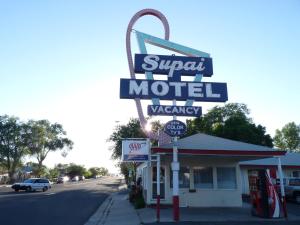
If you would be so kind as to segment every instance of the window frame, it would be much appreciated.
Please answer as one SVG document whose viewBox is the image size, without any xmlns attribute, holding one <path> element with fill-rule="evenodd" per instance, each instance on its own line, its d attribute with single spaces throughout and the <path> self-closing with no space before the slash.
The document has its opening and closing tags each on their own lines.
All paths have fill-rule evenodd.
<svg viewBox="0 0 300 225">
<path fill-rule="evenodd" d="M 238 190 L 238 182 L 237 177 L 238 179 L 237 168 L 234 166 L 217 166 L 215 167 L 216 173 L 216 189 L 221 190 Z M 219 179 L 218 173 L 218 169 L 222 169 L 220 168 L 225 169 L 234 169 L 235 179 L 234 178 L 235 183 L 235 187 L 233 188 L 225 188 L 219 187 L 219 182 L 218 177 Z"/>
<path fill-rule="evenodd" d="M 211 190 L 215 189 L 214 180 L 214 167 L 212 166 L 197 166 L 192 168 L 193 170 L 193 183 L 194 189 L 207 190 Z M 196 178 L 195 173 L 196 175 L 196 170 L 201 170 L 201 168 L 210 169 L 211 169 L 211 187 L 197 187 L 197 184 L 202 184 L 200 183 L 196 183 Z"/>
</svg>

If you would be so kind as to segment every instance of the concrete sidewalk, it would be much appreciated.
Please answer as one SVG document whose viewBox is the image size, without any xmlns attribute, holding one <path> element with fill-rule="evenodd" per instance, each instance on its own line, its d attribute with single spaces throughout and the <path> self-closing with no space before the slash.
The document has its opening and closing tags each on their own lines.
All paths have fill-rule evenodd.
<svg viewBox="0 0 300 225">
<path fill-rule="evenodd" d="M 97 211 L 85 225 L 137 225 L 151 223 L 156 223 L 156 209 L 149 207 L 136 210 L 132 204 L 128 201 L 128 191 L 124 190 L 110 195 Z M 251 216 L 250 210 L 251 209 L 249 204 L 245 203 L 243 207 L 239 208 L 180 208 L 180 221 L 203 222 L 233 221 L 238 222 L 271 221 L 287 221 L 283 218 L 277 219 L 267 219 Z M 163 208 L 161 211 L 160 222 L 173 222 L 172 208 Z M 300 225 L 300 216 L 289 213 L 288 221 L 299 221 Z"/>
<path fill-rule="evenodd" d="M 141 225 L 141 220 L 139 219 L 137 211 L 134 209 L 133 205 L 129 202 L 128 197 L 128 192 L 124 184 L 119 187 L 119 192 L 113 193 L 103 202 L 99 208 L 89 220 L 85 225 Z"/>
<path fill-rule="evenodd" d="M 284 218 L 268 219 L 256 217 L 251 215 L 251 209 L 250 205 L 246 203 L 243 207 L 225 208 L 216 207 L 198 208 L 180 208 L 180 221 L 199 222 L 222 222 L 229 221 L 233 222 L 234 221 L 238 222 L 265 221 L 286 221 L 286 219 Z M 142 223 L 146 224 L 149 223 L 156 223 L 156 208 L 146 208 L 137 210 L 137 212 Z M 160 222 L 173 222 L 173 213 L 172 208 L 167 208 L 165 209 L 161 209 L 160 216 Z M 299 221 L 300 225 L 300 216 L 294 215 L 290 213 L 288 220 L 291 221 Z"/>
</svg>

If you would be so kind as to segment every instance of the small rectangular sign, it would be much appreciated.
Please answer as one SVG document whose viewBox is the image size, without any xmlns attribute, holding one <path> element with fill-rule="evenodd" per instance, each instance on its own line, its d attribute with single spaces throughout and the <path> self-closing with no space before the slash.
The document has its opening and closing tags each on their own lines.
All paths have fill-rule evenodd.
<svg viewBox="0 0 300 225">
<path fill-rule="evenodd" d="M 147 54 L 135 54 L 135 72 L 140 73 L 151 72 L 157 74 L 166 74 L 170 77 L 173 77 L 174 74 L 193 76 L 197 74 L 201 74 L 206 77 L 211 77 L 213 74 L 212 58 L 204 57 L 195 57 L 179 56 L 175 56 Z"/>
<path fill-rule="evenodd" d="M 147 109 L 148 113 L 148 115 L 153 115 L 172 116 L 174 115 L 179 116 L 198 117 L 200 117 L 202 114 L 202 109 L 201 107 L 191 106 L 179 106 L 161 105 L 148 105 Z"/>
<path fill-rule="evenodd" d="M 150 143 L 148 139 L 124 139 L 126 140 L 122 140 L 122 161 L 140 161 L 138 162 L 144 161 L 149 161 Z"/>
<path fill-rule="evenodd" d="M 194 101 L 213 102 L 225 102 L 228 100 L 227 91 L 227 83 L 197 82 L 172 82 L 164 80 L 154 80 L 132 79 L 120 79 L 120 99 L 133 99 L 137 98 L 142 99 L 148 99 L 157 98 L 161 100 L 171 100 L 175 99 L 181 101 L 185 101 L 189 99 Z"/>
</svg>

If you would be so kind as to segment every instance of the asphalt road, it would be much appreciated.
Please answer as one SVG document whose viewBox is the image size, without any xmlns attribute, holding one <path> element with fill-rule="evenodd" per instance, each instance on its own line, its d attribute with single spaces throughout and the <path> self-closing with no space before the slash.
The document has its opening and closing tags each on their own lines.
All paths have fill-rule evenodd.
<svg viewBox="0 0 300 225">
<path fill-rule="evenodd" d="M 120 180 L 115 178 L 102 178 L 98 179 L 62 184 L 55 184 L 51 189 L 46 192 L 14 192 L 13 189 L 6 187 L 0 187 L 0 224 L 3 225 L 83 225 L 102 203 L 110 193 L 117 190 Z"/>
</svg>

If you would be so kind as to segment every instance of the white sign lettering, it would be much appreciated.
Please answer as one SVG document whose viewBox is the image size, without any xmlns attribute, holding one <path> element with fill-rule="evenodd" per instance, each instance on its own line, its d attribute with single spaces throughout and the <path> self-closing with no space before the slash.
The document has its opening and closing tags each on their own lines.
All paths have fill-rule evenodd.
<svg viewBox="0 0 300 225">
<path fill-rule="evenodd" d="M 169 70 L 168 78 L 169 77 L 173 77 L 174 70 L 175 71 L 182 71 L 180 70 L 189 71 L 195 71 L 196 73 L 200 73 L 205 70 L 204 61 L 205 63 L 205 58 L 201 58 L 197 65 L 196 62 L 192 61 L 183 62 L 178 60 L 160 60 L 159 56 L 155 55 L 148 55 L 144 57 L 144 63 L 142 64 L 142 68 L 146 71 L 150 71 L 150 72 L 155 70 L 158 68 L 162 70 Z"/>
</svg>

